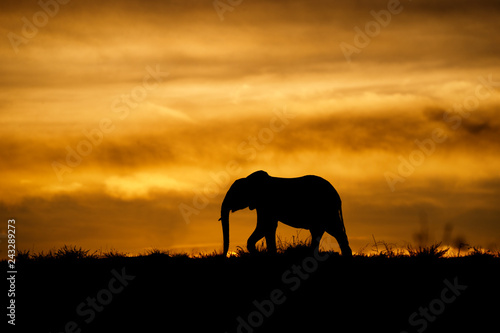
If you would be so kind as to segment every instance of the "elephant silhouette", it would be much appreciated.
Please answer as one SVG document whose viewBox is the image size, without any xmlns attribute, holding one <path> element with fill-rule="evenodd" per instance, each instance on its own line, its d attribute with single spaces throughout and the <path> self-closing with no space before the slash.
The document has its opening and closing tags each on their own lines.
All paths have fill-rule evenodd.
<svg viewBox="0 0 500 333">
<path fill-rule="evenodd" d="M 311 175 L 294 178 L 281 178 L 269 176 L 267 172 L 261 170 L 253 173 L 245 178 L 237 179 L 229 189 L 221 205 L 221 219 L 223 234 L 223 255 L 226 256 L 229 248 L 229 214 L 247 207 L 251 210 L 257 209 L 257 224 L 247 243 L 247 247 L 250 253 L 257 251 L 255 245 L 261 238 L 265 237 L 268 252 L 276 253 L 276 231 L 278 222 L 297 228 L 309 229 L 312 237 L 311 246 L 314 250 L 319 245 L 322 235 L 326 232 L 335 237 L 340 247 L 343 256 L 351 257 L 352 253 L 349 244 L 343 220 L 340 196 L 332 185 L 326 180 L 320 177 Z"/>
</svg>

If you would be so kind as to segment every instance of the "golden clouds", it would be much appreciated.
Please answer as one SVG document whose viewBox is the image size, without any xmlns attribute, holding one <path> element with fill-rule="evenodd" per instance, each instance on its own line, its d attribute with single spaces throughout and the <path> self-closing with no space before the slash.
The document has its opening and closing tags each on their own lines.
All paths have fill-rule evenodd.
<svg viewBox="0 0 500 333">
<path fill-rule="evenodd" d="M 143 172 L 123 177 L 113 176 L 105 180 L 105 192 L 112 197 L 119 198 L 125 200 L 131 200 L 139 198 L 144 199 L 152 199 L 151 193 L 156 191 L 167 192 L 184 192 L 192 188 L 192 184 L 184 183 L 174 178 L 167 176 L 162 172 L 152 173 Z"/>
</svg>

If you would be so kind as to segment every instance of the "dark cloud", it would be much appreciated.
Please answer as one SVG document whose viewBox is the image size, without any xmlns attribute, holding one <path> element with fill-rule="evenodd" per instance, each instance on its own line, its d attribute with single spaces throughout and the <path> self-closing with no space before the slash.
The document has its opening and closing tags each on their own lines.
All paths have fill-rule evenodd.
<svg viewBox="0 0 500 333">
<path fill-rule="evenodd" d="M 368 113 L 338 112 L 325 116 L 297 116 L 280 132 L 273 133 L 269 148 L 290 155 L 309 151 L 326 153 L 332 151 L 361 154 L 368 151 L 384 152 L 388 154 L 397 154 L 415 149 L 415 140 L 424 140 L 432 137 L 433 130 L 437 128 L 442 129 L 449 138 L 443 145 L 446 149 L 460 155 L 470 152 L 474 154 L 483 151 L 487 152 L 498 148 L 498 138 L 500 127 L 494 110 L 478 110 L 468 118 L 461 119 L 460 126 L 456 129 L 443 120 L 444 109 L 434 108 L 408 112 L 404 110 L 387 113 Z M 211 164 L 224 162 L 230 159 L 241 157 L 238 148 L 242 142 L 250 143 L 250 138 L 255 138 L 260 146 L 264 144 L 259 137 L 262 130 L 269 129 L 269 122 L 275 115 L 270 111 L 267 115 L 209 120 L 196 124 L 179 124 L 173 127 L 169 121 L 164 122 L 146 121 L 139 126 L 149 130 L 141 131 L 117 131 L 103 138 L 102 143 L 93 147 L 92 154 L 82 157 L 80 169 L 91 168 L 95 166 L 125 171 L 156 166 L 197 165 L 201 162 Z M 51 163 L 57 161 L 64 164 L 67 156 L 67 146 L 76 151 L 80 142 L 89 140 L 79 131 L 75 131 L 68 137 L 4 137 L 0 142 L 0 158 L 4 167 L 52 173 Z"/>
<path fill-rule="evenodd" d="M 15 56 L 6 44 L 3 52 L 7 56 L 0 71 L 10 85 L 21 85 L 18 78 L 30 75 L 30 84 L 65 84 L 77 82 L 81 84 L 94 85 L 133 81 L 129 68 L 143 68 L 144 64 L 161 63 L 174 67 L 178 78 L 224 80 L 267 74 L 279 75 L 324 73 L 326 68 L 331 75 L 350 69 L 338 45 L 342 42 L 353 44 L 355 35 L 354 26 L 363 26 L 374 19 L 369 12 L 387 9 L 387 1 L 340 2 L 318 1 L 306 4 L 300 1 L 286 1 L 277 3 L 263 1 L 241 4 L 232 12 L 226 12 L 224 22 L 220 21 L 212 4 L 201 1 L 178 2 L 174 1 L 151 1 L 146 5 L 140 1 L 110 2 L 72 2 L 60 8 L 60 10 L 29 44 L 21 46 L 24 51 Z M 404 65 L 406 70 L 416 71 L 426 68 L 464 66 L 494 66 L 500 43 L 495 42 L 500 25 L 496 19 L 500 11 L 498 4 L 492 1 L 458 3 L 446 1 L 438 5 L 431 2 L 404 4 L 403 12 L 392 17 L 391 22 L 354 58 L 357 63 L 379 63 Z M 10 1 L 5 15 L 9 18 L 5 27 L 7 31 L 19 32 L 22 26 L 21 16 L 31 16 L 39 7 L 32 2 L 15 5 Z M 50 58 L 38 58 L 39 51 L 53 50 Z M 23 66 L 19 66 L 19 59 L 25 60 Z"/>
<path fill-rule="evenodd" d="M 59 247 L 65 244 L 74 244 L 87 248 L 98 249 L 105 246 L 114 247 L 123 247 L 124 251 L 137 250 L 152 246 L 167 247 L 184 239 L 187 226 L 178 211 L 177 206 L 181 198 L 164 193 L 155 197 L 155 200 L 136 199 L 132 200 L 121 200 L 95 192 L 85 193 L 79 193 L 56 195 L 50 198 L 28 197 L 16 205 L 9 205 L 1 204 L 2 218 L 15 218 L 18 222 L 19 234 L 24 235 L 18 239 L 19 247 L 24 249 L 34 247 L 36 251 L 49 248 Z"/>
<path fill-rule="evenodd" d="M 463 126 L 466 131 L 472 135 L 478 135 L 485 131 L 489 131 L 496 132 L 495 134 L 498 134 L 499 130 L 499 128 L 492 128 L 489 122 L 483 121 L 485 122 L 474 122 L 476 123 L 470 122 L 464 122 Z"/>
</svg>

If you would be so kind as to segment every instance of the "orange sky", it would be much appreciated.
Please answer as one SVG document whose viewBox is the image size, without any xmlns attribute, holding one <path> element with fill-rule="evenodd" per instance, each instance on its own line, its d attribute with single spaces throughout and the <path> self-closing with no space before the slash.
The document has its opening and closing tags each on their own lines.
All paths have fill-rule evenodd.
<svg viewBox="0 0 500 333">
<path fill-rule="evenodd" d="M 470 244 L 497 249 L 500 245 L 500 116 L 500 37 L 500 7 L 496 1 L 355 1 L 245 1 L 224 11 L 214 9 L 213 1 L 48 1 L 44 11 L 37 1 L 1 1 L 0 85 L 0 151 L 2 235 L 6 234 L 7 218 L 17 219 L 17 247 L 39 251 L 72 244 L 92 249 L 115 249 L 135 253 L 150 247 L 183 250 L 222 250 L 222 230 L 218 220 L 221 201 L 231 182 L 260 169 L 273 176 L 288 177 L 315 174 L 330 180 L 342 197 L 346 228 L 354 252 L 372 241 L 372 237 L 401 245 L 416 241 L 416 233 L 428 229 L 429 241 L 441 241 L 445 225 L 452 225 L 451 239 L 461 236 Z M 244 244 L 255 226 L 255 212 L 243 211 L 231 216 L 231 249 Z M 280 225 L 278 231 L 284 238 L 295 234 L 296 230 Z M 183 215 L 179 207 L 190 210 L 193 214 Z"/>
</svg>

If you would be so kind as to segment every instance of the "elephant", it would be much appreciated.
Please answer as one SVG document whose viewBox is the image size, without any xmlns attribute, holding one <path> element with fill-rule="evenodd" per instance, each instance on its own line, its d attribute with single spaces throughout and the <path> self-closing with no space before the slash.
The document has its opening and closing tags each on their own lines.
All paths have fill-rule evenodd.
<svg viewBox="0 0 500 333">
<path fill-rule="evenodd" d="M 326 180 L 318 176 L 310 175 L 294 178 L 281 178 L 269 176 L 267 172 L 261 170 L 255 172 L 244 178 L 236 180 L 231 186 L 227 192 L 221 206 L 221 221 L 223 232 L 223 257 L 227 256 L 229 245 L 229 213 L 248 208 L 257 212 L 257 224 L 247 243 L 247 248 L 250 253 L 256 252 L 256 243 L 265 236 L 268 253 L 276 253 L 276 231 L 278 222 L 297 228 L 309 229 L 312 237 L 311 246 L 315 250 L 319 245 L 322 235 L 326 232 L 335 237 L 340 247 L 342 256 L 347 257 L 352 256 L 343 220 L 340 196 L 332 185 Z"/>
</svg>

